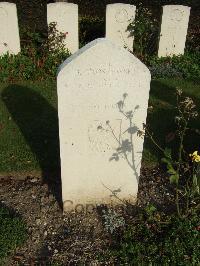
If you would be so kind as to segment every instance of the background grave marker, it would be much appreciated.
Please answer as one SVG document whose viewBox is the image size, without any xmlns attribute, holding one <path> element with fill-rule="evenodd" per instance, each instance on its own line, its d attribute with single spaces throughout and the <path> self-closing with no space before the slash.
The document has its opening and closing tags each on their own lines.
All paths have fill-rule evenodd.
<svg viewBox="0 0 200 266">
<path fill-rule="evenodd" d="M 78 5 L 70 3 L 62 2 L 58 2 L 56 3 L 52 3 L 47 5 L 47 20 L 49 25 L 52 21 L 57 23 L 57 30 L 63 33 L 66 33 L 66 37 L 64 42 L 65 44 L 66 49 L 67 49 L 72 53 L 76 52 L 79 48 L 78 26 Z"/>
<path fill-rule="evenodd" d="M 11 54 L 18 54 L 20 51 L 20 42 L 19 33 L 18 22 L 16 5 L 13 3 L 4 2 L 0 2 L 0 55 L 2 55 L 8 52 Z"/>
<path fill-rule="evenodd" d="M 159 45 L 158 56 L 161 57 L 177 55 L 184 54 L 184 51 L 187 33 L 189 19 L 190 13 L 190 7 L 179 5 L 165 5 L 167 6 L 163 6 L 163 11 L 161 28 Z"/>
<path fill-rule="evenodd" d="M 133 22 L 135 18 L 135 14 L 136 8 L 134 5 L 124 4 L 116 3 L 118 4 L 111 4 L 107 5 L 106 10 L 106 37 L 115 43 L 123 47 L 126 47 L 128 50 L 133 51 L 133 43 L 134 37 L 130 36 L 130 32 L 127 29 L 128 25 Z"/>
</svg>

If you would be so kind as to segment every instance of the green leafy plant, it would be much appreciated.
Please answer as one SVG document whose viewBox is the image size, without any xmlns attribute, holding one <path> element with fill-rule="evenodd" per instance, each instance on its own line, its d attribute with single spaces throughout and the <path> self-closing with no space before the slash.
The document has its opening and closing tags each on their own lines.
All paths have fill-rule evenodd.
<svg viewBox="0 0 200 266">
<path fill-rule="evenodd" d="M 139 4 L 136 11 L 136 17 L 134 21 L 129 25 L 127 30 L 131 33 L 129 34 L 134 36 L 134 38 L 133 49 L 135 54 L 142 59 L 148 54 L 152 54 L 155 51 L 157 44 L 155 41 L 158 34 L 158 21 L 153 17 L 152 12 L 141 4 Z"/>
<path fill-rule="evenodd" d="M 156 208 L 153 204 L 149 203 L 145 208 L 146 209 L 144 209 L 146 214 L 148 218 L 148 220 L 153 220 L 154 219 L 154 215 L 157 209 Z"/>
<path fill-rule="evenodd" d="M 199 223 L 198 214 L 190 216 L 186 219 L 182 219 L 175 217 L 168 217 L 164 216 L 159 219 L 146 220 L 145 218 L 141 218 L 138 222 L 133 222 L 125 231 L 121 240 L 117 239 L 112 251 L 111 254 L 113 254 L 120 265 L 192 265 L 198 265 L 200 262 L 199 254 L 200 250 L 199 239 L 200 241 Z"/>
<path fill-rule="evenodd" d="M 63 33 L 59 32 L 56 28 L 56 23 L 50 23 L 48 30 L 48 38 L 43 41 L 41 36 L 37 34 L 31 34 L 31 42 L 26 43 L 26 44 L 20 53 L 16 55 L 5 54 L 4 56 L 0 57 L 0 80 L 4 82 L 6 81 L 13 82 L 17 80 L 43 80 L 47 78 L 55 79 L 58 66 L 70 55 L 69 51 L 65 49 L 64 41 L 68 33 Z"/>
<path fill-rule="evenodd" d="M 186 52 L 184 55 L 169 57 L 158 58 L 157 56 L 150 56 L 145 58 L 145 62 L 148 66 L 151 72 L 152 77 L 155 78 L 165 78 L 169 77 L 182 78 L 192 79 L 197 80 L 200 75 L 200 52 L 196 51 L 194 52 Z"/>
<path fill-rule="evenodd" d="M 196 21 L 195 19 L 195 25 L 194 23 L 193 27 L 189 27 L 187 35 L 186 49 L 190 51 L 200 51 L 200 25 L 199 27 L 200 23 L 199 24 L 200 20 L 200 17 L 199 15 Z"/>
<path fill-rule="evenodd" d="M 44 43 L 42 49 L 46 51 L 46 53 L 50 52 L 56 54 L 62 52 L 70 52 L 66 50 L 64 42 L 67 37 L 69 33 L 67 32 L 59 32 L 56 27 L 57 24 L 55 22 L 51 22 L 48 27 L 48 37 Z"/>
</svg>

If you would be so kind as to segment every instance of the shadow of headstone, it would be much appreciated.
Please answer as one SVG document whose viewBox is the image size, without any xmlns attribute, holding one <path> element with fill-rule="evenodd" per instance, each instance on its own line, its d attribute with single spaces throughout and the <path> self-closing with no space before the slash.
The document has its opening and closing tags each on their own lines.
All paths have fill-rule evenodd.
<svg viewBox="0 0 200 266">
<path fill-rule="evenodd" d="M 53 107 L 50 104 L 42 95 L 30 88 L 19 85 L 10 85 L 3 90 L 2 96 L 3 100 L 14 122 L 16 123 L 30 148 L 33 153 L 36 157 L 42 171 L 42 177 L 44 182 L 48 184 L 50 192 L 53 194 L 61 207 L 61 187 L 60 170 L 59 147 L 58 124 L 57 110 Z"/>
</svg>

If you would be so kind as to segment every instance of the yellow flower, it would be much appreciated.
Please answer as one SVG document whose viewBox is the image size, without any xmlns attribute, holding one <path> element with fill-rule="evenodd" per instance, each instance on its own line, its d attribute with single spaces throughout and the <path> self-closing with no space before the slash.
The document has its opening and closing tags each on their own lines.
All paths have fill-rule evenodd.
<svg viewBox="0 0 200 266">
<path fill-rule="evenodd" d="M 200 162 L 200 155 L 198 155 L 198 151 L 194 151 L 193 154 L 189 154 L 189 155 L 191 158 L 193 162 Z"/>
</svg>

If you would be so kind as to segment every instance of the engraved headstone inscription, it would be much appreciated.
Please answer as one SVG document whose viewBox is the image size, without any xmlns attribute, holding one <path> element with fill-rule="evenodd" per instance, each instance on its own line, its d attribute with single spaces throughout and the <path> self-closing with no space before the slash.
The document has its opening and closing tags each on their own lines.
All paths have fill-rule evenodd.
<svg viewBox="0 0 200 266">
<path fill-rule="evenodd" d="M 18 54 L 20 51 L 20 42 L 19 33 L 18 22 L 16 5 L 14 3 L 2 2 L 0 4 L 0 55 L 2 55 L 8 52 L 8 53 L 13 54 Z"/>
<path fill-rule="evenodd" d="M 98 39 L 88 44 L 66 60 L 60 67 L 57 79 L 59 128 L 62 184 L 62 193 L 64 209 L 66 211 L 80 204 L 117 204 L 122 201 L 135 202 L 137 195 L 143 146 L 143 139 L 137 136 L 137 131 L 141 128 L 146 119 L 150 85 L 150 73 L 146 66 L 133 55 L 123 48 L 106 39 Z"/>
<path fill-rule="evenodd" d="M 56 23 L 56 27 L 59 32 L 65 33 L 66 37 L 64 42 L 65 44 L 65 48 L 69 50 L 72 54 L 73 53 L 77 51 L 79 47 L 78 26 L 78 5 L 71 3 L 62 2 L 58 2 L 56 3 L 52 3 L 47 5 L 47 21 L 49 25 L 52 21 Z"/>
<path fill-rule="evenodd" d="M 165 5 L 167 6 L 163 6 L 163 11 L 161 28 L 159 45 L 158 56 L 161 57 L 177 55 L 184 54 L 184 51 L 187 33 L 189 19 L 190 13 L 190 7 L 179 5 Z"/>
<path fill-rule="evenodd" d="M 130 51 L 133 51 L 133 42 L 134 38 L 132 34 L 130 32 L 128 28 L 129 25 L 134 21 L 136 8 L 134 5 L 117 3 L 115 4 L 111 4 L 107 5 L 106 10 L 106 38 L 110 39 L 110 40 L 119 45 L 126 48 Z"/>
</svg>

